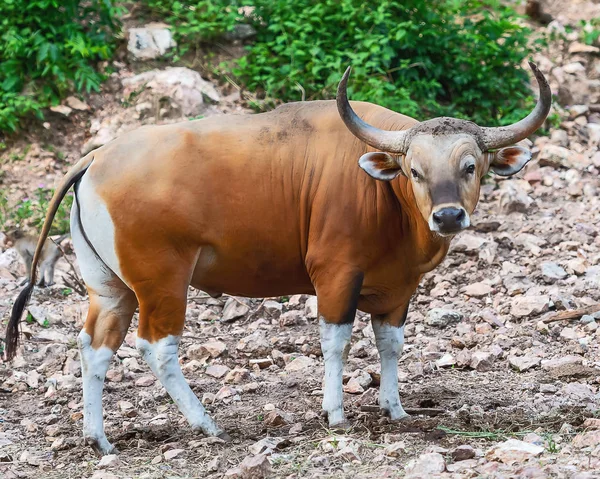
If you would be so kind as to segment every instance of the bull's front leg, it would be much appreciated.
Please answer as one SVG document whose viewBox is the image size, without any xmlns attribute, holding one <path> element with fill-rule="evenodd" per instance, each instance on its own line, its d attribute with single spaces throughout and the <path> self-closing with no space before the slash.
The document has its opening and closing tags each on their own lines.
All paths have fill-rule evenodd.
<svg viewBox="0 0 600 479">
<path fill-rule="evenodd" d="M 408 416 L 401 405 L 398 387 L 398 361 L 399 357 L 402 352 L 404 343 L 404 325 L 408 309 L 408 305 L 399 315 L 398 312 L 387 315 L 372 315 L 371 319 L 381 363 L 381 375 L 379 397 L 379 403 L 381 410 L 393 420 L 398 420 Z"/>
<path fill-rule="evenodd" d="M 354 271 L 342 273 L 338 271 L 324 276 L 328 278 L 327 284 L 317 284 L 316 288 L 318 301 L 320 334 L 325 370 L 322 410 L 327 414 L 329 426 L 347 427 L 343 406 L 342 375 L 345 361 L 349 352 L 352 329 L 363 279 L 363 275 Z"/>
</svg>

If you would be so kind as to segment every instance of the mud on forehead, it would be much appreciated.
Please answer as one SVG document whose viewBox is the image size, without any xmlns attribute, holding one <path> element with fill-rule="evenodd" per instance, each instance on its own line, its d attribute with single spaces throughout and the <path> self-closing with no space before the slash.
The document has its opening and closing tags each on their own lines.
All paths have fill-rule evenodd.
<svg viewBox="0 0 600 479">
<path fill-rule="evenodd" d="M 428 134 L 434 136 L 451 135 L 463 133 L 468 134 L 473 137 L 482 152 L 487 150 L 483 139 L 484 135 L 482 129 L 477 125 L 471 121 L 458 119 L 449 117 L 441 117 L 422 122 L 416 125 L 409 130 L 405 140 L 407 147 L 417 134 Z"/>
</svg>

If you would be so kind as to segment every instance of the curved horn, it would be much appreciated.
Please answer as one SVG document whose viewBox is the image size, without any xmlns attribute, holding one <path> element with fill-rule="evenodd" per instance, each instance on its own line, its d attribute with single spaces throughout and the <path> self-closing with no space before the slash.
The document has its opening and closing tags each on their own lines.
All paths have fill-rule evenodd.
<svg viewBox="0 0 600 479">
<path fill-rule="evenodd" d="M 508 126 L 502 127 L 482 127 L 484 135 L 483 141 L 487 149 L 494 149 L 512 145 L 526 138 L 542 126 L 548 115 L 551 107 L 552 99 L 551 89 L 546 79 L 534 63 L 529 62 L 529 65 L 535 75 L 539 89 L 539 99 L 533 111 L 525 118 L 518 122 Z"/>
<path fill-rule="evenodd" d="M 406 153 L 405 142 L 406 135 L 408 130 L 402 131 L 392 131 L 382 130 L 368 124 L 364 121 L 355 113 L 350 104 L 347 97 L 347 81 L 352 67 L 348 67 L 339 83 L 336 100 L 339 113 L 346 126 L 356 137 L 374 148 L 387 152 L 396 153 Z"/>
</svg>

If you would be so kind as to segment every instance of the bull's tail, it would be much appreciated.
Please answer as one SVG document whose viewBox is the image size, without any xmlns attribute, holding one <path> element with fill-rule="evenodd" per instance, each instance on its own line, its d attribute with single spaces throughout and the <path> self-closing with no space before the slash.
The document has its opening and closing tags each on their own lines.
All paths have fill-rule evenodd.
<svg viewBox="0 0 600 479">
<path fill-rule="evenodd" d="M 7 326 L 5 340 L 5 354 L 7 362 L 11 360 L 16 356 L 19 340 L 19 324 L 25 308 L 31 296 L 36 280 L 38 262 L 47 237 L 51 228 L 54 217 L 64 197 L 72 185 L 80 179 L 91 164 L 93 160 L 93 154 L 90 153 L 76 163 L 67 173 L 58 185 L 50 202 L 48 210 L 36 248 L 32 262 L 30 276 L 28 279 L 28 283 L 18 296 L 13 306 L 10 318 Z"/>
</svg>

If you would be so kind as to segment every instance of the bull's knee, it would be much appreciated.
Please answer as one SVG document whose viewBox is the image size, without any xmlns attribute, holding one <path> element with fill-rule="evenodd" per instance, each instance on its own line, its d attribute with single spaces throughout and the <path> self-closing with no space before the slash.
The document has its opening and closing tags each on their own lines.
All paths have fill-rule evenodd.
<svg viewBox="0 0 600 479">
<path fill-rule="evenodd" d="M 179 371 L 178 354 L 179 338 L 174 336 L 168 336 L 152 343 L 142 338 L 136 338 L 136 348 L 144 360 L 148 363 L 151 368 L 159 378 L 163 378 L 169 375 L 173 375 L 177 369 Z"/>
</svg>

